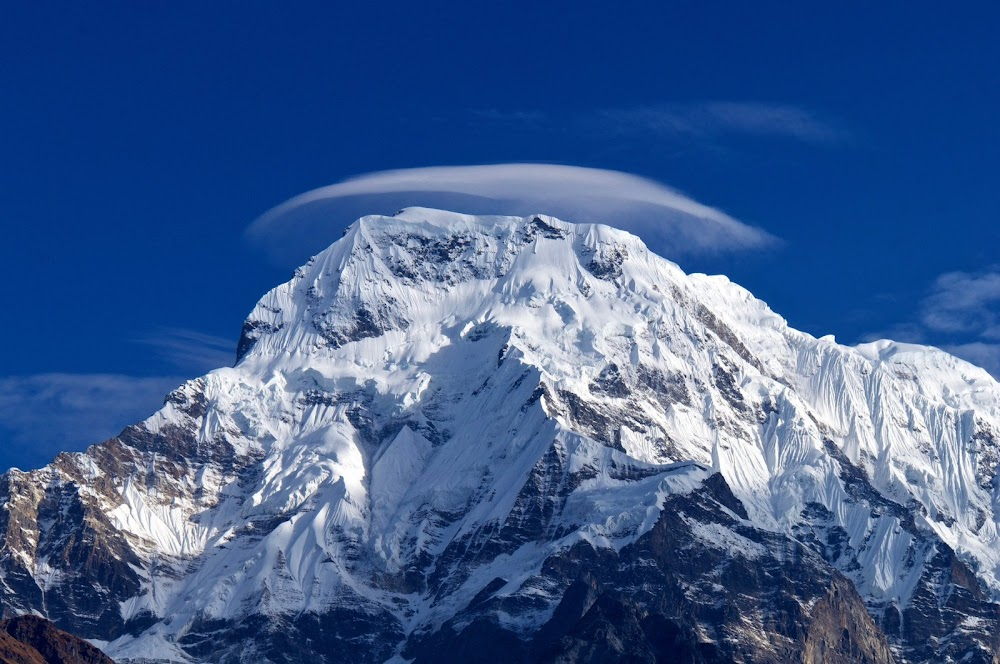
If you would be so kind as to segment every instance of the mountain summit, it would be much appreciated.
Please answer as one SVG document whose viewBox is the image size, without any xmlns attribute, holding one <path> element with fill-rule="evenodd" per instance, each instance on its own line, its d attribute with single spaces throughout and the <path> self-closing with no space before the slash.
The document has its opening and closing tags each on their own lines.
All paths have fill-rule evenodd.
<svg viewBox="0 0 1000 664">
<path fill-rule="evenodd" d="M 600 225 L 575 225 L 544 216 L 486 218 L 411 207 L 392 217 L 367 216 L 260 301 L 243 326 L 236 364 L 179 386 L 155 415 L 81 454 L 63 454 L 38 472 L 8 471 L 0 481 L 0 598 L 7 613 L 37 612 L 96 643 L 118 662 L 436 662 L 659 662 L 993 662 L 998 654 L 1000 386 L 984 371 L 936 349 L 883 341 L 850 348 L 797 331 L 748 292 L 724 277 L 686 274 L 627 233 Z"/>
</svg>

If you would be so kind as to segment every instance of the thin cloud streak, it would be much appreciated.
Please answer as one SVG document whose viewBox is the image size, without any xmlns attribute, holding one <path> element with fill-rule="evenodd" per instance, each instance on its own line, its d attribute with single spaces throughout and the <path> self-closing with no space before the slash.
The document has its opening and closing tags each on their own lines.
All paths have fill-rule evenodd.
<svg viewBox="0 0 1000 664">
<path fill-rule="evenodd" d="M 14 376 L 0 377 L 0 441 L 4 442 L 0 452 L 0 469 L 12 466 L 28 469 L 44 465 L 61 451 L 76 451 L 115 435 L 128 425 L 149 417 L 162 405 L 165 395 L 182 383 L 183 379 L 175 377 L 137 377 L 113 374 L 74 374 L 50 373 L 28 376 Z"/>
<path fill-rule="evenodd" d="M 913 343 L 929 343 L 985 369 L 1000 380 L 1000 270 L 994 267 L 977 273 L 956 271 L 940 275 L 920 302 L 915 320 L 900 323 L 880 334 L 866 335 L 867 340 L 886 337 Z"/>
<path fill-rule="evenodd" d="M 445 208 L 469 213 L 522 215 L 545 213 L 570 221 L 603 223 L 631 231 L 668 256 L 730 252 L 775 246 L 779 240 L 765 231 L 745 223 L 713 207 L 707 206 L 655 181 L 619 171 L 550 164 L 512 163 L 470 166 L 444 166 L 385 171 L 359 176 L 302 194 L 274 208 L 255 221 L 246 232 L 249 239 L 266 250 L 279 261 L 288 261 L 290 255 L 301 258 L 304 249 L 313 254 L 335 239 L 339 230 L 362 214 L 390 214 L 402 207 L 415 206 Z"/>
<path fill-rule="evenodd" d="M 754 102 L 736 102 L 715 101 L 700 103 L 676 104 L 598 111 L 595 118 L 606 123 L 613 132 L 647 134 L 664 138 L 685 137 L 708 139 L 737 134 L 792 139 L 809 143 L 839 143 L 850 137 L 847 132 L 812 112 L 797 106 Z"/>
<path fill-rule="evenodd" d="M 164 328 L 150 335 L 133 341 L 146 345 L 173 366 L 178 375 L 168 376 L 140 377 L 117 374 L 80 374 L 58 373 L 0 377 L 0 443 L 0 470 L 12 466 L 28 469 L 45 465 L 61 451 L 77 451 L 115 435 L 126 426 L 143 420 L 151 415 L 161 406 L 166 395 L 190 377 L 233 364 L 235 353 L 231 340 L 183 328 Z"/>
<path fill-rule="evenodd" d="M 929 329 L 942 332 L 972 333 L 990 339 L 1000 339 L 1000 271 L 990 270 L 979 273 L 952 272 L 941 275 L 935 281 L 932 292 L 923 302 L 921 308 L 921 321 Z"/>
<path fill-rule="evenodd" d="M 837 145 L 851 142 L 852 134 L 840 122 L 798 105 L 755 101 L 710 100 L 698 102 L 669 102 L 628 107 L 613 107 L 553 117 L 531 109 L 478 109 L 471 112 L 476 121 L 507 125 L 519 125 L 529 128 L 561 129 L 568 127 L 585 137 L 608 137 L 668 141 L 701 142 L 707 147 L 715 147 L 722 139 L 742 136 L 784 139 L 813 144 Z"/>
<path fill-rule="evenodd" d="M 200 375 L 221 367 L 232 366 L 235 359 L 235 348 L 232 340 L 192 330 L 180 328 L 164 328 L 154 333 L 135 340 L 135 342 L 148 346 L 158 355 L 172 364 L 179 372 Z"/>
</svg>

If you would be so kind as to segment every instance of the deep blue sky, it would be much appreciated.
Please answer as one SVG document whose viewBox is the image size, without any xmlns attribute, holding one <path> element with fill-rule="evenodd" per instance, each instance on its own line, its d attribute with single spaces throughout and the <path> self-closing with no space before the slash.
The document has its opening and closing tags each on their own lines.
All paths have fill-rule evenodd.
<svg viewBox="0 0 1000 664">
<path fill-rule="evenodd" d="M 0 24 L 0 268 L 4 311 L 0 334 L 0 465 L 38 466 L 59 449 L 78 449 L 157 407 L 166 386 L 209 369 L 234 348 L 242 320 L 263 292 L 287 278 L 294 265 L 276 265 L 246 240 L 245 229 L 257 216 L 291 196 L 353 175 L 393 168 L 511 162 L 546 162 L 621 170 L 658 180 L 784 240 L 772 249 L 676 257 L 688 271 L 726 272 L 801 329 L 851 342 L 885 334 L 954 348 L 999 371 L 1000 233 L 1000 9 L 985 1 L 946 11 L 941 3 L 803 3 L 602 3 L 593 7 L 567 3 L 242 3 L 7 3 Z"/>
</svg>

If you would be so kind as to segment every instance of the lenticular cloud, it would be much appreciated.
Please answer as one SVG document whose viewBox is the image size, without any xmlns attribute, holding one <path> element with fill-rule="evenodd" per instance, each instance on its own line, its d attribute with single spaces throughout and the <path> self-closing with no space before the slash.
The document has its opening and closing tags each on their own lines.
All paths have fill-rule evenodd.
<svg viewBox="0 0 1000 664">
<path fill-rule="evenodd" d="M 297 263 L 334 241 L 346 224 L 365 214 L 392 214 L 400 208 L 415 206 L 441 208 L 476 214 L 526 215 L 542 212 L 568 221 L 602 223 L 634 232 L 661 253 L 670 256 L 719 253 L 759 248 L 775 242 L 773 236 L 652 180 L 618 171 L 549 164 L 497 164 L 473 166 L 446 166 L 384 171 L 362 175 L 299 195 L 274 208 L 255 221 L 247 231 L 248 238 L 280 263 Z"/>
</svg>

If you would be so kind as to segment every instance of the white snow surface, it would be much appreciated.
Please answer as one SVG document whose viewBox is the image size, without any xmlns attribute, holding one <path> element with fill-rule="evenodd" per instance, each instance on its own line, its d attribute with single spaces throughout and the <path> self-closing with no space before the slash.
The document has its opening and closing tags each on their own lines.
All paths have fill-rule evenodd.
<svg viewBox="0 0 1000 664">
<path fill-rule="evenodd" d="M 156 457 L 115 482 L 118 500 L 107 512 L 143 561 L 144 592 L 120 606 L 125 617 L 152 612 L 162 620 L 142 635 L 102 644 L 112 657 L 156 657 L 186 661 L 174 641 L 197 616 L 236 619 L 251 613 L 296 614 L 360 600 L 388 608 L 410 629 L 427 628 L 451 617 L 494 577 L 510 581 L 501 593 L 530 592 L 519 587 L 551 553 L 580 540 L 620 549 L 653 527 L 666 494 L 691 491 L 714 471 L 720 471 L 757 526 L 792 534 L 808 504 L 820 504 L 846 530 L 861 567 L 845 570 L 867 601 L 906 604 L 922 568 L 905 558 L 912 539 L 890 510 L 877 514 L 852 500 L 842 477 L 845 458 L 889 501 L 917 506 L 918 526 L 951 545 L 995 592 L 1000 591 L 996 466 L 1000 441 L 1000 387 L 985 371 L 934 348 L 883 341 L 851 347 L 796 331 L 762 302 L 724 277 L 685 273 L 626 232 L 599 225 L 577 225 L 546 217 L 481 217 L 412 207 L 392 217 L 362 217 L 339 240 L 262 298 L 248 320 L 259 338 L 234 368 L 219 369 L 182 387 L 177 394 L 204 401 L 204 412 L 186 412 L 175 398 L 142 425 L 153 432 L 180 426 L 209 448 L 223 436 L 254 473 L 241 479 L 214 461 L 191 463 L 174 495 L 163 497 L 145 478 L 156 471 Z M 389 591 L 373 579 L 398 573 L 424 556 L 440 556 L 453 542 L 470 542 L 511 517 L 526 477 L 553 452 L 569 474 L 589 470 L 547 528 L 551 535 L 464 572 L 457 589 L 441 600 L 419 592 Z M 573 396 L 613 414 L 609 441 L 575 419 L 568 405 Z M 752 556 L 756 549 L 706 526 L 697 535 Z M 73 458 L 98 476 L 89 451 Z M 620 468 L 643 468 L 643 479 L 622 478 Z"/>
</svg>

